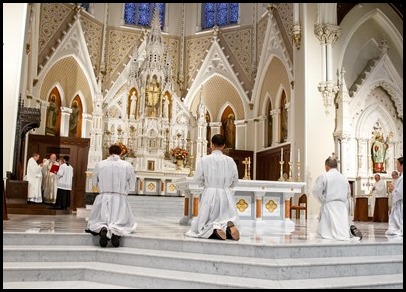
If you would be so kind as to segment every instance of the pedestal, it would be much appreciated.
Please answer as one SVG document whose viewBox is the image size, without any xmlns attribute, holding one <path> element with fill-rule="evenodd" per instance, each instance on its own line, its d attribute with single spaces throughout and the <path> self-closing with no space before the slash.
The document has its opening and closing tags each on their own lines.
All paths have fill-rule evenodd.
<svg viewBox="0 0 406 292">
<path fill-rule="evenodd" d="M 375 204 L 373 220 L 375 222 L 388 222 L 388 213 L 389 209 L 388 204 L 388 198 L 386 197 L 379 197 L 375 199 Z"/>
<path fill-rule="evenodd" d="M 354 221 L 368 221 L 368 198 L 364 197 L 357 197 L 356 200 L 354 216 Z"/>
</svg>

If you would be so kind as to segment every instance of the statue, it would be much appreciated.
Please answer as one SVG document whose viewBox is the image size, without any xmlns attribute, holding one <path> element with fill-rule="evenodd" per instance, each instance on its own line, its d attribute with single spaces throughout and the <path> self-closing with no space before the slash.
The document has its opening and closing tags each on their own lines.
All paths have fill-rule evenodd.
<svg viewBox="0 0 406 292">
<path fill-rule="evenodd" d="M 235 123 L 234 125 L 235 118 L 234 114 L 230 113 L 228 116 L 223 122 L 223 126 L 224 136 L 226 140 L 226 148 L 235 148 Z"/>
<path fill-rule="evenodd" d="M 55 95 L 51 95 L 50 101 L 49 104 L 47 111 L 46 130 L 47 130 L 46 133 L 51 135 L 55 135 L 56 125 L 57 120 L 59 112 L 58 107 L 56 103 L 56 99 Z"/>
<path fill-rule="evenodd" d="M 78 133 L 78 128 L 79 114 L 80 110 L 78 104 L 79 103 L 75 100 L 73 103 L 72 108 L 72 112 L 69 119 L 69 137 L 77 137 Z"/>
<path fill-rule="evenodd" d="M 135 92 L 134 90 L 130 98 L 131 102 L 130 106 L 130 110 L 129 114 L 131 120 L 131 118 L 135 118 L 136 103 L 137 99 L 137 98 L 135 94 Z"/>
<path fill-rule="evenodd" d="M 376 122 L 374 127 L 374 131 L 371 133 L 375 136 L 373 136 L 373 140 L 371 150 L 373 165 L 373 173 L 386 173 L 385 165 L 388 158 L 386 157 L 387 151 L 389 147 L 389 138 L 390 140 L 392 134 L 390 132 L 385 141 L 379 122 Z"/>
</svg>

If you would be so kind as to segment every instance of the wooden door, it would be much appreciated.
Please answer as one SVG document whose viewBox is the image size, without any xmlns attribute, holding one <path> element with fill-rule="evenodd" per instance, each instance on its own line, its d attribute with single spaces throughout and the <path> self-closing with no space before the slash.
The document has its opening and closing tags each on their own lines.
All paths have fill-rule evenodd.
<svg viewBox="0 0 406 292">
<path fill-rule="evenodd" d="M 86 138 L 66 137 L 57 137 L 41 135 L 35 135 L 29 134 L 28 139 L 27 156 L 25 160 L 26 162 L 32 156 L 33 152 L 38 152 L 40 155 L 40 162 L 47 155 L 54 153 L 59 157 L 66 155 L 70 156 L 70 164 L 72 165 L 74 173 L 71 197 L 71 207 L 74 212 L 76 209 L 85 207 L 86 176 L 90 139 Z"/>
</svg>

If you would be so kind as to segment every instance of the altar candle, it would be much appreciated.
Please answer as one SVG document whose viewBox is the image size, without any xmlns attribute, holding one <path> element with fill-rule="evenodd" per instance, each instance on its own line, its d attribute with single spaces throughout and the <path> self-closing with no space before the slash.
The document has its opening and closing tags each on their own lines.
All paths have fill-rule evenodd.
<svg viewBox="0 0 406 292">
<path fill-rule="evenodd" d="M 283 161 L 283 148 L 281 148 L 281 161 Z"/>
<path fill-rule="evenodd" d="M 298 153 L 297 162 L 300 162 L 300 149 L 298 149 Z"/>
</svg>

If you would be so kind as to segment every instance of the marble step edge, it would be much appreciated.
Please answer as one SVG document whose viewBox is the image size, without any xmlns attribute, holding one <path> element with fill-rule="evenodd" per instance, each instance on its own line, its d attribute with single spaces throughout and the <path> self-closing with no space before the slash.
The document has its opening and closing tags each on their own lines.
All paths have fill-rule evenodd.
<svg viewBox="0 0 406 292">
<path fill-rule="evenodd" d="M 79 281 L 25 281 L 7 282 L 3 282 L 3 289 L 133 289 L 135 288 L 109 284 L 95 282 L 91 281 L 83 281 L 77 280 Z"/>
<path fill-rule="evenodd" d="M 290 280 L 273 280 L 253 278 L 246 278 L 231 276 L 213 274 L 197 273 L 182 271 L 176 271 L 142 267 L 132 267 L 115 264 L 95 262 L 52 263 L 33 262 L 27 263 L 3 263 L 3 283 L 7 282 L 8 272 L 15 272 L 20 276 L 32 272 L 32 277 L 41 277 L 49 279 L 57 279 L 62 275 L 68 274 L 67 270 L 80 270 L 76 277 L 82 278 L 74 280 L 83 280 L 96 281 L 99 283 L 128 286 L 133 287 L 134 283 L 137 279 L 141 281 L 142 287 L 138 286 L 136 288 L 153 288 L 152 284 L 163 280 L 166 284 L 165 288 L 169 288 L 181 284 L 185 287 L 191 287 L 197 284 L 212 286 L 225 286 L 228 288 L 262 288 L 266 289 L 273 288 L 345 288 L 380 287 L 383 285 L 403 285 L 403 273 L 384 275 L 320 278 Z M 142 283 L 147 279 L 152 280 L 154 283 Z M 34 281 L 37 279 L 27 279 L 25 278 L 20 281 Z M 13 279 L 12 282 L 18 282 Z"/>
<path fill-rule="evenodd" d="M 75 262 L 74 253 L 78 257 L 101 261 L 107 256 L 117 260 L 119 256 L 125 258 L 128 265 L 132 265 L 130 259 L 139 257 L 162 258 L 169 260 L 198 261 L 214 263 L 227 263 L 231 264 L 273 267 L 296 267 L 316 265 L 324 266 L 327 265 L 343 265 L 368 264 L 403 263 L 403 255 L 377 255 L 337 257 L 333 257 L 325 258 L 321 257 L 305 258 L 295 258 L 273 259 L 251 256 L 215 255 L 177 251 L 161 250 L 123 247 L 117 248 L 105 248 L 86 246 L 54 246 L 44 245 L 40 246 L 24 245 L 19 246 L 3 246 L 3 262 L 20 262 L 27 261 L 29 254 L 39 253 L 37 255 L 42 261 L 53 262 L 53 254 L 59 257 L 61 253 L 71 262 Z M 16 256 L 20 251 L 25 256 L 20 259 Z M 9 256 L 10 252 L 14 256 Z M 138 261 L 134 261 L 135 266 Z"/>
<path fill-rule="evenodd" d="M 340 256 L 403 255 L 403 242 L 398 242 L 366 243 L 357 242 L 323 245 L 311 243 L 307 244 L 277 244 L 249 243 L 230 241 L 222 241 L 205 239 L 183 238 L 161 238 L 134 234 L 122 237 L 120 247 L 124 247 L 167 250 L 218 255 L 231 255 L 236 256 L 243 255 L 270 258 L 283 258 L 287 257 L 292 258 L 323 257 Z M 98 237 L 85 233 L 32 233 L 10 232 L 3 232 L 3 248 L 8 246 L 29 245 L 33 246 L 40 245 L 44 245 L 49 246 L 50 241 L 55 246 L 65 245 L 80 246 L 99 246 L 98 241 Z"/>
</svg>

